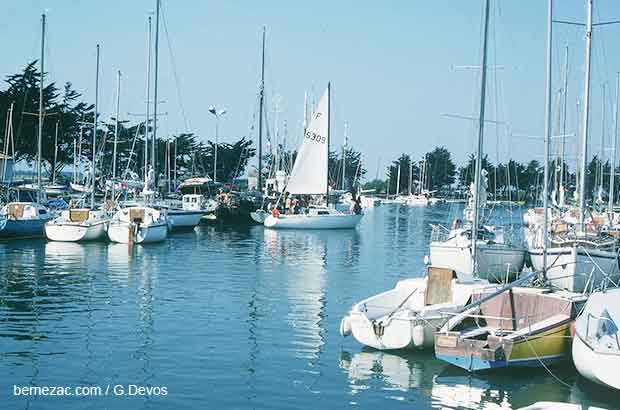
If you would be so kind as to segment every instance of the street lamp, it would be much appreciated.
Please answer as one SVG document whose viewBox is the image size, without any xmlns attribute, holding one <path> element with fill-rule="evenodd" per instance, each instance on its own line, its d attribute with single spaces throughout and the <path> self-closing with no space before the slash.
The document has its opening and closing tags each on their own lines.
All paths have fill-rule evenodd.
<svg viewBox="0 0 620 410">
<path fill-rule="evenodd" d="M 214 106 L 208 108 L 209 113 L 215 116 L 216 120 L 215 131 L 215 146 L 214 150 L 213 173 L 213 181 L 217 183 L 217 164 L 218 142 L 218 132 L 219 118 L 225 114 L 226 114 L 226 110 L 223 109 L 218 111 Z"/>
</svg>

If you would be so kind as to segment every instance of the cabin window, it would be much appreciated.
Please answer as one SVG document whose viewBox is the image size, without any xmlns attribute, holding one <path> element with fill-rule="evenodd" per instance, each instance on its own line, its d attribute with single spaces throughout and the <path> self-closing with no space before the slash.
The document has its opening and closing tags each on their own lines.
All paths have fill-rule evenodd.
<svg viewBox="0 0 620 410">
<path fill-rule="evenodd" d="M 47 211 L 43 209 L 40 209 L 38 212 L 40 215 L 47 214 Z"/>
<path fill-rule="evenodd" d="M 318 211 L 317 214 L 320 215 L 329 215 L 329 212 L 327 211 Z"/>
</svg>

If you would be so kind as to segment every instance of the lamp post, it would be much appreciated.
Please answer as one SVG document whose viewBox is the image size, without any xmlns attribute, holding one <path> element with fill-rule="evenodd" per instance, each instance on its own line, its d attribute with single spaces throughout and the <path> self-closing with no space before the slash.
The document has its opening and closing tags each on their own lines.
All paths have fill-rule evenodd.
<svg viewBox="0 0 620 410">
<path fill-rule="evenodd" d="M 215 116 L 216 120 L 215 125 L 215 145 L 214 150 L 213 173 L 213 181 L 217 183 L 217 165 L 218 143 L 218 138 L 219 118 L 226 114 L 226 110 L 222 109 L 217 111 L 215 107 L 212 106 L 207 109 L 211 114 Z"/>
</svg>

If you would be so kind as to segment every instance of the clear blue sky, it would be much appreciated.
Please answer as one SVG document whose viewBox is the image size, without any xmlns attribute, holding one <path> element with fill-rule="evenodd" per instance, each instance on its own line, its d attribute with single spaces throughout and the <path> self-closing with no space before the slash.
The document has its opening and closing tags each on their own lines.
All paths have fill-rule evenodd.
<svg viewBox="0 0 620 410">
<path fill-rule="evenodd" d="M 370 177 L 374 177 L 379 159 L 382 175 L 387 162 L 403 152 L 418 156 L 440 144 L 448 147 L 459 164 L 474 148 L 476 129 L 470 121 L 448 118 L 442 114 L 477 115 L 479 71 L 458 67 L 480 65 L 483 0 L 331 1 L 162 1 L 163 11 L 172 47 L 190 131 L 211 139 L 215 123 L 206 110 L 211 104 L 229 110 L 221 125 L 222 140 L 249 134 L 256 103 L 260 63 L 260 35 L 263 24 L 267 27 L 267 60 L 266 87 L 269 115 L 272 125 L 275 96 L 280 96 L 280 119 L 288 121 L 289 145 L 299 140 L 305 90 L 316 99 L 330 80 L 333 86 L 333 148 L 341 144 L 344 120 L 349 124 L 351 143 L 364 154 Z M 4 4 L 0 38 L 0 77 L 22 70 L 25 63 L 38 57 L 40 13 L 48 10 L 47 70 L 53 80 L 61 83 L 70 80 L 92 103 L 94 92 L 95 44 L 102 44 L 100 110 L 107 117 L 114 111 L 115 73 L 119 68 L 123 73 L 121 113 L 143 112 L 146 57 L 146 18 L 154 9 L 155 0 L 120 1 L 30 0 Z M 492 0 L 490 63 L 496 66 L 489 78 L 487 118 L 509 122 L 509 127 L 486 126 L 486 151 L 493 162 L 511 157 L 523 161 L 542 158 L 542 140 L 508 135 L 543 135 L 546 16 L 546 0 Z M 620 71 L 620 56 L 612 46 L 618 41 L 620 26 L 606 26 L 594 32 L 591 120 L 592 149 L 599 150 L 601 123 L 601 85 L 605 80 L 613 91 L 616 71 Z M 554 89 L 559 89 L 564 47 L 568 44 L 570 57 L 568 129 L 573 132 L 576 125 L 575 106 L 583 91 L 583 29 L 577 26 L 554 26 Z M 169 115 L 161 119 L 160 135 L 187 130 L 182 118 L 165 31 L 160 29 L 160 99 L 167 101 L 159 107 Z M 555 0 L 555 18 L 584 22 L 585 0 Z M 620 3 L 614 0 L 595 0 L 595 20 L 620 20 Z M 607 136 L 611 135 L 612 92 L 607 93 Z M 569 141 L 569 155 L 574 155 L 574 140 Z"/>
</svg>

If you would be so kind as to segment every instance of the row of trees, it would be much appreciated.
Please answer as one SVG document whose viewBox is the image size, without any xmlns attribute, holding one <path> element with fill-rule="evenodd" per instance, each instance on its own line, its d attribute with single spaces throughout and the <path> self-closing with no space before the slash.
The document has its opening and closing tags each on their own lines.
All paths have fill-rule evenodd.
<svg viewBox="0 0 620 410">
<path fill-rule="evenodd" d="M 42 168 L 46 175 L 60 174 L 64 168 L 74 163 L 74 144 L 80 147 L 81 157 L 77 162 L 88 163 L 92 155 L 92 141 L 94 105 L 83 100 L 81 95 L 69 81 L 61 88 L 52 82 L 44 86 L 43 95 L 44 116 L 42 138 Z M 7 87 L 0 91 L 0 122 L 5 126 L 11 107 L 13 111 L 12 122 L 14 152 L 9 152 L 17 162 L 23 161 L 32 166 L 37 157 L 39 94 L 41 75 L 33 61 L 20 73 L 8 76 L 5 81 Z M 157 138 L 155 153 L 158 173 L 163 173 L 169 160 L 171 169 L 176 156 L 178 178 L 193 175 L 212 175 L 215 144 L 211 141 L 203 142 L 196 134 L 184 133 L 177 135 Z M 117 155 L 117 173 L 121 174 L 128 167 L 142 176 L 145 150 L 146 123 L 142 121 L 133 125 L 119 124 Z M 218 143 L 218 180 L 230 181 L 244 173 L 249 161 L 255 154 L 252 141 L 240 137 L 235 143 Z M 115 118 L 111 118 L 112 123 L 101 123 L 97 131 L 98 174 L 110 175 L 112 168 L 112 146 L 114 139 Z M 2 148 L 6 136 L 2 129 Z M 149 133 L 153 128 L 149 122 Z"/>
<path fill-rule="evenodd" d="M 439 191 L 444 195 L 464 196 L 474 179 L 475 157 L 472 153 L 463 166 L 457 168 L 448 150 L 444 147 L 438 147 L 427 153 L 419 160 L 413 160 L 409 154 L 402 154 L 387 167 L 387 179 L 375 179 L 364 184 L 363 189 L 373 189 L 378 193 L 401 194 L 416 192 L 421 188 L 432 191 Z M 491 197 L 496 199 L 533 201 L 540 200 L 544 176 L 542 163 L 534 159 L 524 164 L 512 159 L 503 163 L 493 164 L 485 154 L 482 160 L 482 169 L 487 170 L 488 190 Z M 588 164 L 586 176 L 587 195 L 589 199 L 598 195 L 601 189 L 603 199 L 607 198 L 611 168 L 609 161 L 602 163 L 596 155 Z M 550 160 L 550 193 L 562 183 L 566 191 L 566 198 L 575 191 L 577 175 L 569 170 L 568 166 L 559 159 Z M 620 177 L 614 179 L 615 193 L 620 192 Z M 620 167 L 616 167 L 616 174 L 620 173 Z"/>
</svg>

